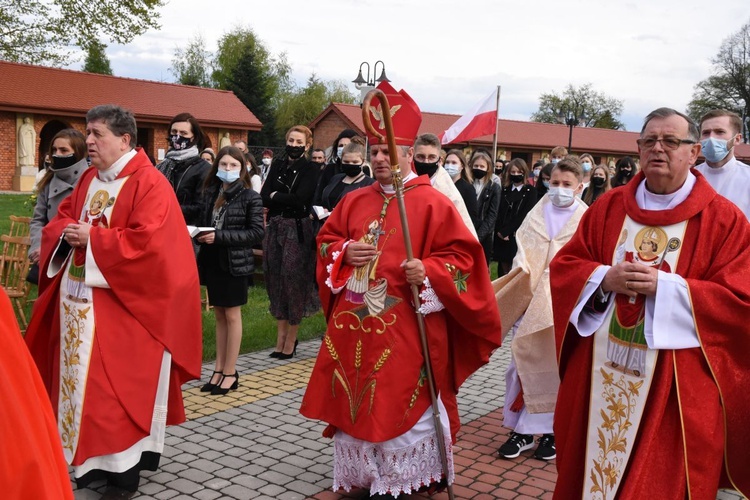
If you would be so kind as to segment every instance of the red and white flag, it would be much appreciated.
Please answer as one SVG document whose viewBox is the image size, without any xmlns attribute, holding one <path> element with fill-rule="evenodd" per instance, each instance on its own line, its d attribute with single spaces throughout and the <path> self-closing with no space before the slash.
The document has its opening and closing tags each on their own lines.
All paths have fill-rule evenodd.
<svg viewBox="0 0 750 500">
<path fill-rule="evenodd" d="M 445 144 L 457 142 L 463 142 L 483 136 L 488 135 L 492 135 L 495 133 L 497 124 L 497 90 L 494 90 L 492 93 L 475 106 L 466 114 L 461 117 L 439 136 L 441 144 Z"/>
</svg>

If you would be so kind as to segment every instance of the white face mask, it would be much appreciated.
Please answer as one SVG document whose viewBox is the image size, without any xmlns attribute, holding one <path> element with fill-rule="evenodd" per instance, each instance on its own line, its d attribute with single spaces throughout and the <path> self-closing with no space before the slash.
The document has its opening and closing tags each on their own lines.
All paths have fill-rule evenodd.
<svg viewBox="0 0 750 500">
<path fill-rule="evenodd" d="M 262 158 L 262 164 L 266 166 L 270 166 L 272 160 L 270 159 L 272 158 L 265 157 L 267 158 Z"/>
<path fill-rule="evenodd" d="M 460 173 L 460 165 L 451 163 L 445 163 L 444 168 L 448 174 L 452 177 L 454 177 Z"/>
<path fill-rule="evenodd" d="M 339 158 L 340 159 L 342 157 L 344 146 L 340 146 L 338 147 L 337 148 L 337 158 Z"/>
<path fill-rule="evenodd" d="M 573 189 L 561 187 L 550 187 L 548 192 L 551 202 L 556 206 L 562 208 L 569 206 L 572 204 L 575 198 L 575 193 Z"/>
</svg>

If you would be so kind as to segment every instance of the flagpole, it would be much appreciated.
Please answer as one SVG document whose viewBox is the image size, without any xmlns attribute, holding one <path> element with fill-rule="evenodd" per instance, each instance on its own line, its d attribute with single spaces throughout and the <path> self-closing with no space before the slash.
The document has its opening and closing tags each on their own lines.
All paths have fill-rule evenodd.
<svg viewBox="0 0 750 500">
<path fill-rule="evenodd" d="M 490 168 L 494 168 L 495 163 L 497 159 L 497 138 L 498 134 L 499 104 L 501 87 L 499 84 L 497 87 L 496 109 L 495 122 L 495 132 L 493 138 L 493 160 L 492 158 L 493 163 Z"/>
</svg>

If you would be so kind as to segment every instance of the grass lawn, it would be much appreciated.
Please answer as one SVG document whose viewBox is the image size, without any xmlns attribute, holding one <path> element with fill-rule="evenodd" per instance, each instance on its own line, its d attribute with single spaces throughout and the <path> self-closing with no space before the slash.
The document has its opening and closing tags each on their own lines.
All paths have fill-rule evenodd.
<svg viewBox="0 0 750 500">
<path fill-rule="evenodd" d="M 260 350 L 276 346 L 276 321 L 268 312 L 269 301 L 264 286 L 250 287 L 248 303 L 242 308 L 243 330 L 243 338 L 241 346 L 242 353 Z M 6 234 L 9 230 L 10 225 L 9 216 L 14 215 L 32 216 L 33 207 L 28 201 L 30 195 L 0 194 L 0 234 Z M 203 354 L 204 360 L 211 360 L 215 358 L 215 321 L 213 311 L 203 310 Z M 321 311 L 313 316 L 302 321 L 299 331 L 299 340 L 305 340 L 321 336 L 325 330 L 325 321 Z M 30 298 L 36 298 L 36 286 L 31 286 Z M 29 305 L 26 318 L 30 318 L 30 307 Z"/>
</svg>

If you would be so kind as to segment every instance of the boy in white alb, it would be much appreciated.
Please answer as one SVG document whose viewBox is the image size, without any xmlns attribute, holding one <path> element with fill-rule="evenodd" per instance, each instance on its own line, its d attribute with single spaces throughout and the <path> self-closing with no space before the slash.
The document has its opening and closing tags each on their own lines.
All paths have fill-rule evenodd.
<svg viewBox="0 0 750 500">
<path fill-rule="evenodd" d="M 711 186 L 721 195 L 733 202 L 744 214 L 750 221 L 750 167 L 736 159 L 734 153 L 734 147 L 742 142 L 742 122 L 740 117 L 735 113 L 725 110 L 712 110 L 702 117 L 700 123 L 702 154 L 707 160 L 695 168 L 704 175 Z"/>
<path fill-rule="evenodd" d="M 517 232 L 518 249 L 511 272 L 493 283 L 499 307 L 503 315 L 503 335 L 510 331 L 512 340 L 512 360 L 506 372 L 506 387 L 504 411 L 504 426 L 513 429 L 507 442 L 500 447 L 498 454 L 504 458 L 517 458 L 521 452 L 534 447 L 534 434 L 541 434 L 534 456 L 539 459 L 550 460 L 556 456 L 553 428 L 553 415 L 559 384 L 557 368 L 551 299 L 549 281 L 549 263 L 558 251 L 573 235 L 583 214 L 587 208 L 577 195 L 582 191 L 583 170 L 578 160 L 567 158 L 556 163 L 552 170 L 549 191 L 527 216 Z"/>
</svg>

